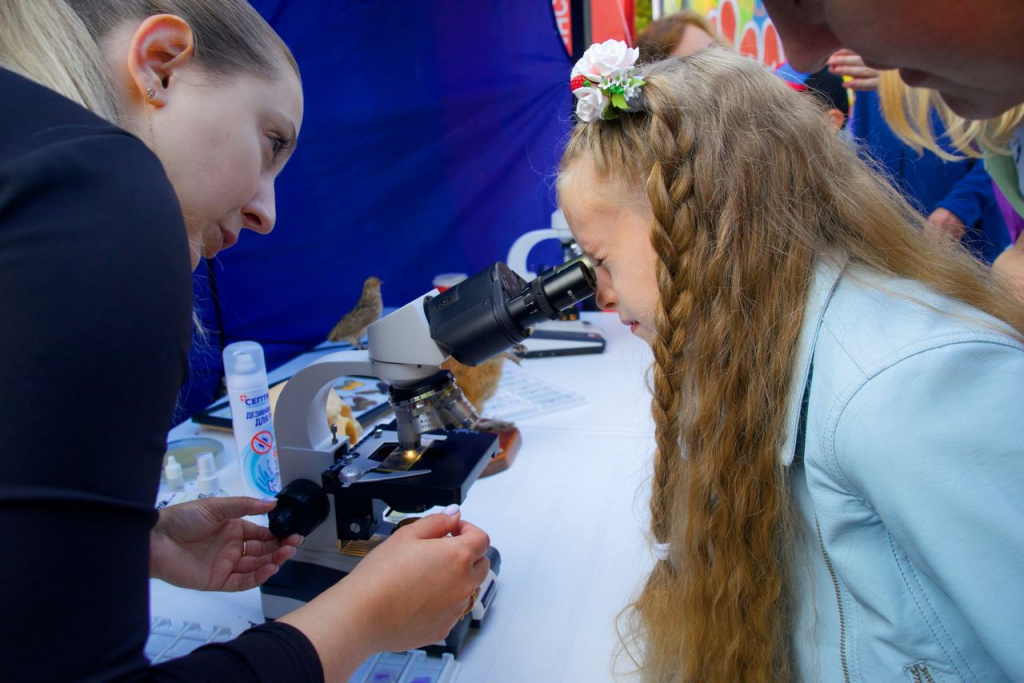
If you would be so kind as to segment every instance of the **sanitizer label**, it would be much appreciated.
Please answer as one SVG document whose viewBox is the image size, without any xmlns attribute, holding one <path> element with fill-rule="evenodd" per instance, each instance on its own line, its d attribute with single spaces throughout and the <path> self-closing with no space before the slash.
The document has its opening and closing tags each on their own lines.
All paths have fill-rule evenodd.
<svg viewBox="0 0 1024 683">
<path fill-rule="evenodd" d="M 280 474 L 269 402 L 269 394 L 263 391 L 232 394 L 232 418 L 236 445 L 243 477 L 247 485 L 256 493 L 263 496 L 272 496 L 280 490 Z"/>
<path fill-rule="evenodd" d="M 274 437 L 272 432 L 265 430 L 254 435 L 250 441 L 250 445 L 255 454 L 264 455 L 270 452 L 274 447 Z"/>
<path fill-rule="evenodd" d="M 273 445 L 273 433 L 265 430 L 260 432 L 251 439 L 249 444 L 243 449 L 241 460 L 243 475 L 251 488 L 264 496 L 272 496 L 280 490 L 280 473 L 276 450 Z"/>
</svg>

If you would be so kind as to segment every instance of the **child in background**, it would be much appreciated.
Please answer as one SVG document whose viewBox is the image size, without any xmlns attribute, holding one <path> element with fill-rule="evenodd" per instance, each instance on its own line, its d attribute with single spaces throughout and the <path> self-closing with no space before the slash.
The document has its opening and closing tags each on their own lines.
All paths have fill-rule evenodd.
<svg viewBox="0 0 1024 683">
<path fill-rule="evenodd" d="M 805 92 L 814 97 L 824 106 L 834 128 L 838 132 L 845 128 L 849 112 L 849 97 L 841 77 L 833 73 L 826 68 L 811 74 L 803 74 L 792 69 L 787 63 L 780 66 L 775 73 L 783 79 L 790 87 L 799 92 Z"/>
<path fill-rule="evenodd" d="M 610 41 L 588 50 L 571 74 L 579 119 L 563 156 L 558 183 L 561 204 L 578 244 L 597 266 L 597 302 L 652 345 L 655 360 L 652 381 L 657 450 L 650 509 L 657 562 L 629 613 L 632 634 L 625 644 L 647 680 L 722 681 L 845 680 L 1019 680 L 1023 675 L 1024 590 L 1018 576 L 1024 557 L 1024 451 L 1015 420 L 1024 373 L 1024 312 L 1007 285 L 955 244 L 930 242 L 921 235 L 923 219 L 835 133 L 814 103 L 789 89 L 762 66 L 725 50 L 709 49 L 635 69 L 636 51 Z"/>
</svg>

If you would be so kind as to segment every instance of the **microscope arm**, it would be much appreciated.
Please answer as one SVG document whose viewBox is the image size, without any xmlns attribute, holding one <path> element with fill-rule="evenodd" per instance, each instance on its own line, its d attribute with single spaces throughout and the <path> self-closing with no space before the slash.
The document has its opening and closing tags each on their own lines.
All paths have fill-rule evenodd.
<svg viewBox="0 0 1024 683">
<path fill-rule="evenodd" d="M 402 388 L 416 384 L 438 372 L 441 365 L 449 356 L 432 337 L 430 323 L 425 314 L 425 301 L 440 294 L 436 289 L 415 299 L 369 326 L 367 333 L 369 353 L 373 367 L 373 375 L 396 387 Z"/>
<path fill-rule="evenodd" d="M 318 482 L 322 471 L 333 463 L 332 435 L 325 417 L 328 393 L 337 379 L 347 375 L 373 376 L 373 368 L 366 350 L 347 350 L 333 353 L 319 359 L 292 377 L 282 391 L 274 417 L 274 428 L 279 447 L 279 457 L 282 483 L 302 478 Z"/>
</svg>

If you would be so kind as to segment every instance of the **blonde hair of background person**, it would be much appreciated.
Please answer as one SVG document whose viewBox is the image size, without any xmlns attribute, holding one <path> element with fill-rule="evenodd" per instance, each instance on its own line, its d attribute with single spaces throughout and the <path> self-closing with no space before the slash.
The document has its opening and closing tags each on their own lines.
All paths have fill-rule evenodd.
<svg viewBox="0 0 1024 683">
<path fill-rule="evenodd" d="M 917 151 L 926 149 L 947 160 L 956 160 L 966 157 L 983 158 L 988 172 L 1008 202 L 1019 215 L 1024 216 L 1024 199 L 1019 192 L 1020 182 L 1017 176 L 1019 172 L 1010 155 L 1008 144 L 1015 131 L 1024 126 L 1024 104 L 1019 104 L 998 116 L 987 120 L 970 120 L 960 117 L 949 108 L 936 91 L 906 86 L 894 71 L 885 71 L 880 74 L 879 96 L 885 120 L 896 135 Z M 1017 240 L 993 261 L 993 269 L 1009 279 L 1024 296 L 1024 240 Z M 931 125 L 930 115 L 934 109 L 946 127 L 946 136 L 955 153 L 942 148 Z"/>
<path fill-rule="evenodd" d="M 1013 107 L 997 117 L 984 120 L 967 120 L 952 112 L 935 90 L 909 87 L 900 78 L 896 70 L 880 71 L 878 92 L 885 120 L 894 133 L 915 150 L 927 149 L 943 159 L 954 161 L 966 157 L 981 158 L 992 155 L 1004 155 L 1008 153 L 1007 144 L 1014 131 L 1024 124 L 1024 104 Z M 930 117 L 933 110 L 937 112 L 946 128 L 945 136 L 952 147 L 960 152 L 961 156 L 944 149 L 936 138 Z"/>
<path fill-rule="evenodd" d="M 4 0 L 0 5 L 0 65 L 53 90 L 112 122 L 117 118 L 101 55 L 87 28 L 72 9 L 61 0 Z"/>
<path fill-rule="evenodd" d="M 703 15 L 693 10 L 686 9 L 653 21 L 637 35 L 636 45 L 640 50 L 640 59 L 645 63 L 659 60 L 671 56 L 683 56 L 696 50 L 716 44 L 725 47 L 729 47 L 728 43 L 718 34 Z"/>
<path fill-rule="evenodd" d="M 791 557 L 796 529 L 786 470 L 778 453 L 787 436 L 786 409 L 808 288 L 816 259 L 844 259 L 873 271 L 914 279 L 1009 323 L 1018 335 L 1024 335 L 1024 313 L 1004 285 L 958 246 L 928 243 L 919 233 L 924 219 L 834 133 L 814 100 L 799 97 L 762 67 L 727 51 L 713 49 L 648 65 L 637 74 L 645 80 L 637 112 L 575 126 L 562 159 L 558 189 L 563 201 L 581 191 L 581 177 L 605 187 L 582 186 L 588 196 L 618 196 L 622 205 L 648 207 L 653 214 L 649 238 L 656 260 L 657 303 L 653 313 L 652 410 L 656 427 L 656 449 L 650 506 L 653 541 L 669 544 L 669 561 L 657 561 L 636 601 L 625 612 L 623 646 L 647 681 L 787 681 L 795 675 L 790 653 Z"/>
</svg>

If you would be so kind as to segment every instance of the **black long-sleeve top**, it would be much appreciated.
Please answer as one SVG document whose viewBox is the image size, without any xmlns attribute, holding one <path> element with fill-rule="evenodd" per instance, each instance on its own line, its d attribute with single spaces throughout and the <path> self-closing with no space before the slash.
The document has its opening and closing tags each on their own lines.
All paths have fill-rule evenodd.
<svg viewBox="0 0 1024 683">
<path fill-rule="evenodd" d="M 208 646 L 178 660 L 151 667 L 142 652 L 149 632 L 149 543 L 165 439 L 177 393 L 186 375 L 192 302 L 189 254 L 180 205 L 158 159 L 137 139 L 44 87 L 0 68 L 0 541 L 0 679 L 20 681 L 142 679 L 177 680 L 322 680 L 322 669 L 311 644 L 300 632 L 284 624 L 259 625 L 229 643 Z"/>
</svg>

